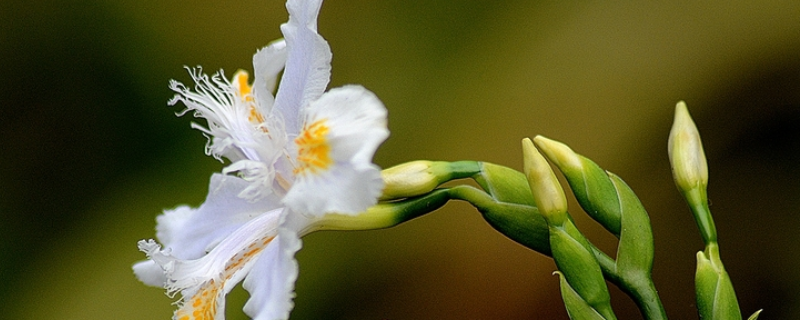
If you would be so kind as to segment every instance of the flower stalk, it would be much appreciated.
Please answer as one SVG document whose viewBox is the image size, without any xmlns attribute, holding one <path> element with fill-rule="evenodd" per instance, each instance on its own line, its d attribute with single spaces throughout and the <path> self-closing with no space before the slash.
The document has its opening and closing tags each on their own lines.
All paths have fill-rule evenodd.
<svg viewBox="0 0 800 320">
<path fill-rule="evenodd" d="M 610 295 L 601 269 L 588 241 L 574 225 L 567 212 L 567 201 L 563 190 L 550 166 L 545 159 L 535 148 L 532 141 L 526 138 L 522 142 L 524 162 L 524 168 L 535 203 L 547 223 L 550 236 L 550 243 L 554 261 L 566 280 L 566 285 L 577 293 L 580 299 L 590 306 L 591 310 L 583 308 L 583 304 L 572 299 L 565 299 L 565 306 L 570 314 L 580 314 L 596 312 L 604 319 L 616 319 L 610 304 Z"/>
<path fill-rule="evenodd" d="M 694 216 L 705 244 L 705 250 L 697 253 L 697 265 L 695 279 L 698 310 L 702 319 L 725 320 L 742 318 L 735 292 L 730 278 L 725 269 L 720 257 L 718 241 L 716 228 L 709 208 L 707 196 L 708 172 L 707 162 L 698 130 L 688 111 L 685 103 L 682 101 L 676 104 L 674 122 L 669 136 L 668 149 L 673 175 L 676 185 L 686 200 Z M 758 312 L 751 317 L 758 317 Z"/>
</svg>

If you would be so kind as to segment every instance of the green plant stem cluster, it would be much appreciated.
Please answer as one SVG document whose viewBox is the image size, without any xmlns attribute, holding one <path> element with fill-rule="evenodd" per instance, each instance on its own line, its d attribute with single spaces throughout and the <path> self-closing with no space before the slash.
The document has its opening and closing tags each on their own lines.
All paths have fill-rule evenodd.
<svg viewBox="0 0 800 320">
<path fill-rule="evenodd" d="M 576 153 L 563 143 L 538 136 L 534 140 L 523 139 L 524 173 L 500 165 L 474 161 L 443 162 L 439 161 L 413 161 L 382 171 L 386 187 L 381 202 L 360 217 L 362 227 L 372 229 L 390 227 L 440 208 L 451 200 L 466 201 L 475 207 L 492 227 L 514 241 L 555 260 L 565 306 L 571 319 L 615 319 L 605 281 L 615 284 L 636 303 L 645 319 L 668 319 L 652 279 L 654 244 L 650 219 L 642 204 L 631 188 L 619 177 L 605 170 L 589 159 Z M 732 284 L 720 258 L 716 230 L 708 206 L 706 191 L 707 168 L 698 133 L 682 102 L 677 105 L 675 122 L 669 140 L 669 154 L 676 184 L 687 200 L 697 223 L 706 246 L 697 256 L 696 290 L 698 313 L 702 319 L 742 319 Z M 568 212 L 564 192 L 549 163 L 562 173 L 583 211 L 618 239 L 617 254 L 612 258 L 597 248 L 577 228 Z M 443 183 L 459 179 L 473 179 L 480 188 L 464 184 L 442 187 Z M 343 215 L 341 225 L 352 224 L 349 217 Z M 759 310 L 748 319 L 757 319 Z"/>
<path fill-rule="evenodd" d="M 539 210 L 531 193 L 525 174 L 507 167 L 485 162 L 461 161 L 450 164 L 459 169 L 459 177 L 473 179 L 480 188 L 467 185 L 435 188 L 425 194 L 383 203 L 376 206 L 383 208 L 394 208 L 399 212 L 403 212 L 402 217 L 386 223 L 384 227 L 390 227 L 409 219 L 423 215 L 444 205 L 450 200 L 462 200 L 474 205 L 491 226 L 511 239 L 533 250 L 552 257 L 551 240 L 551 228 Z M 572 222 L 572 218 L 568 214 L 562 225 L 553 229 L 563 231 L 554 232 L 555 237 L 583 238 L 580 243 L 591 255 L 591 259 L 595 260 L 603 278 L 613 283 L 634 298 L 647 319 L 667 319 L 653 284 L 649 277 L 649 269 L 643 274 L 647 275 L 644 280 L 639 276 L 631 276 L 632 272 L 626 267 L 619 268 L 620 263 L 603 252 L 583 237 Z M 609 309 L 603 313 L 609 315 L 603 319 L 613 318 L 613 313 Z M 441 168 L 445 162 L 432 162 Z M 568 265 L 571 259 L 566 259 Z M 387 216 L 401 216 L 398 214 Z"/>
</svg>

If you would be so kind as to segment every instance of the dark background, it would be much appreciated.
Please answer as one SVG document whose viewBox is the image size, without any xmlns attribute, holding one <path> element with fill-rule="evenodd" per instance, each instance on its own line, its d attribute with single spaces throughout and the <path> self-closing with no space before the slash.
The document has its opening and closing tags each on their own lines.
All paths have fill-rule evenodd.
<svg viewBox="0 0 800 320">
<path fill-rule="evenodd" d="M 709 193 L 721 241 L 721 252 L 746 314 L 764 307 L 763 320 L 800 318 L 800 41 L 800 3 L 795 1 L 714 3 L 681 1 L 670 4 L 560 4 L 532 1 L 377 1 L 326 1 L 319 22 L 320 33 L 329 41 L 334 55 L 331 87 L 358 82 L 375 92 L 389 108 L 391 136 L 374 159 L 382 168 L 415 159 L 488 161 L 521 169 L 520 139 L 541 134 L 564 142 L 625 179 L 636 190 L 652 217 L 656 241 L 655 280 L 671 319 L 695 318 L 693 282 L 695 252 L 703 248 L 692 218 L 672 183 L 665 147 L 676 101 L 685 100 L 703 136 L 710 167 Z M 203 202 L 209 175 L 223 166 L 202 153 L 206 138 L 188 126 L 191 119 L 173 116 L 181 107 L 167 107 L 169 78 L 190 81 L 182 66 L 203 65 L 210 73 L 222 67 L 230 75 L 239 68 L 250 70 L 254 51 L 280 36 L 279 25 L 288 18 L 281 1 L 212 2 L 142 1 L 3 1 L 0 5 L 0 279 L 0 313 L 11 319 L 168 319 L 174 307 L 161 289 L 140 285 L 129 268 L 145 256 L 136 250 L 136 240 L 154 237 L 155 216 L 165 208 Z M 298 257 L 301 270 L 293 319 L 566 319 L 551 261 L 495 233 L 468 204 L 452 203 L 440 211 L 387 231 L 317 233 L 306 237 Z M 579 227 L 608 252 L 613 253 L 614 241 L 571 204 Z M 631 302 L 615 290 L 614 305 L 621 320 L 640 317 Z M 241 319 L 244 291 L 236 288 L 228 302 L 229 319 Z"/>
</svg>

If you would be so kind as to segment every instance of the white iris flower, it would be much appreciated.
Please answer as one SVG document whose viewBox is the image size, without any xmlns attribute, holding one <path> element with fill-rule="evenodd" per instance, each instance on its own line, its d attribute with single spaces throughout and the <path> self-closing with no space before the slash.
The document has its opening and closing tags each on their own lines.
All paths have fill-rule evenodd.
<svg viewBox="0 0 800 320">
<path fill-rule="evenodd" d="M 356 215 L 376 203 L 383 187 L 379 168 L 371 162 L 376 149 L 388 136 L 385 108 L 374 94 L 360 86 L 350 85 L 324 92 L 329 81 L 331 53 L 328 44 L 317 32 L 316 21 L 322 0 L 288 0 L 287 5 L 290 18 L 281 28 L 286 40 L 275 41 L 254 55 L 255 80 L 250 85 L 247 73 L 240 71 L 229 82 L 220 72 L 210 77 L 199 68 L 189 71 L 196 84 L 193 91 L 175 80 L 169 85 L 177 94 L 170 104 L 181 102 L 197 117 L 206 118 L 208 127 L 192 124 L 209 138 L 206 153 L 218 159 L 227 158 L 232 163 L 212 176 L 206 201 L 198 208 L 182 206 L 164 213 L 157 220 L 157 237 L 160 244 L 153 240 L 139 241 L 139 247 L 150 259 L 134 265 L 134 272 L 140 280 L 149 285 L 166 287 L 168 294 L 182 293 L 173 320 L 223 319 L 225 295 L 240 281 L 251 296 L 243 310 L 254 319 L 287 319 L 293 305 L 294 287 L 299 269 L 293 255 L 301 248 L 300 237 L 319 228 L 325 223 L 327 213 Z M 285 68 L 276 96 L 272 95 L 279 72 Z"/>
</svg>

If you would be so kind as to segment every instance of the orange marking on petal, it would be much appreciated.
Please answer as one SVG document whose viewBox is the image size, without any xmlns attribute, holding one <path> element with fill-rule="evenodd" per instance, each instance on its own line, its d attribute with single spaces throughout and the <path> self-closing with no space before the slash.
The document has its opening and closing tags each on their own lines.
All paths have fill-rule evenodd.
<svg viewBox="0 0 800 320">
<path fill-rule="evenodd" d="M 174 319 L 183 320 L 214 320 L 217 312 L 218 303 L 217 299 L 224 299 L 223 294 L 224 283 L 228 280 L 248 262 L 266 247 L 274 238 L 274 236 L 265 238 L 258 239 L 245 249 L 231 258 L 221 274 L 221 281 L 210 280 L 201 286 L 193 296 L 185 300 L 186 302 L 175 312 Z"/>
<path fill-rule="evenodd" d="M 212 320 L 215 318 L 216 312 L 217 299 L 221 297 L 223 283 L 218 284 L 212 279 L 202 286 L 200 289 L 189 301 L 193 301 L 191 305 L 185 303 L 175 314 L 175 318 L 181 320 Z"/>
<path fill-rule="evenodd" d="M 327 136 L 330 130 L 326 123 L 328 119 L 322 119 L 308 125 L 304 125 L 303 131 L 295 140 L 296 145 L 298 146 L 297 167 L 293 170 L 294 174 L 299 174 L 307 172 L 314 173 L 328 169 L 333 163 L 331 156 L 331 147 L 328 141 Z"/>
</svg>

